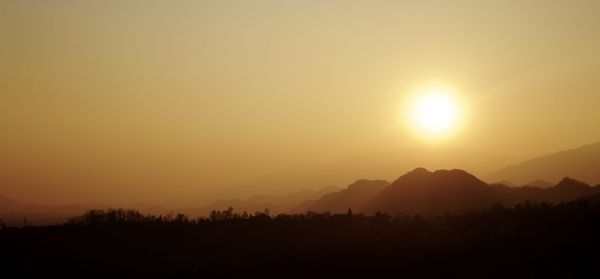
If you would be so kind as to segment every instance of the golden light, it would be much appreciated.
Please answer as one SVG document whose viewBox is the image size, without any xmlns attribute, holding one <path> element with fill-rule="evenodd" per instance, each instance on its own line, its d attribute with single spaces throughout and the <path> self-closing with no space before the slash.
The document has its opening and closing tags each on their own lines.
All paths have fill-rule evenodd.
<svg viewBox="0 0 600 279">
<path fill-rule="evenodd" d="M 416 91 L 409 105 L 409 115 L 408 120 L 412 130 L 420 136 L 424 137 L 430 140 L 441 140 L 450 137 L 453 133 L 457 131 L 461 123 L 464 112 L 458 97 L 456 93 L 447 87 L 441 86 L 429 86 Z"/>
</svg>

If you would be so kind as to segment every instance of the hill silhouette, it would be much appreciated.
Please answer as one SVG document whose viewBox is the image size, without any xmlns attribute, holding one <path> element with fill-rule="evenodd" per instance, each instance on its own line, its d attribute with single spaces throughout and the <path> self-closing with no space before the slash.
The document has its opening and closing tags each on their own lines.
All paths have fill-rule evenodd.
<svg viewBox="0 0 600 279">
<path fill-rule="evenodd" d="M 556 202 L 567 201 L 577 199 L 581 197 L 594 194 L 599 192 L 600 190 L 598 187 L 592 187 L 586 183 L 569 177 L 564 177 L 556 186 L 545 189 L 543 193 L 544 202 Z"/>
<path fill-rule="evenodd" d="M 312 204 L 308 209 L 310 211 L 321 212 L 328 211 L 336 213 L 341 213 L 346 212 L 348 208 L 361 209 L 365 204 L 367 202 L 383 189 L 389 185 L 389 182 L 382 180 L 371 180 L 361 179 L 348 186 L 347 188 L 340 191 L 327 194 L 323 196 Z"/>
<path fill-rule="evenodd" d="M 442 214 L 446 212 L 461 211 L 486 207 L 496 201 L 493 189 L 484 182 L 472 175 L 462 170 L 440 170 L 431 172 L 423 168 L 418 168 L 413 171 L 401 176 L 388 187 L 376 195 L 366 206 L 364 210 L 371 213 L 379 211 L 394 214 L 400 213 L 405 214 Z"/>
<path fill-rule="evenodd" d="M 448 146 L 441 148 L 432 148 L 414 145 L 386 151 L 362 154 L 326 164 L 317 163 L 305 165 L 304 164 L 286 168 L 262 177 L 232 186 L 231 190 L 248 196 L 254 193 L 281 193 L 282 185 L 287 189 L 301 190 L 306 188 L 306 185 L 349 185 L 358 179 L 365 178 L 379 179 L 391 181 L 399 176 L 397 175 L 411 170 L 418 166 L 422 166 L 431 169 L 446 169 L 453 168 L 466 169 L 475 174 L 480 176 L 496 170 L 514 161 L 504 157 L 471 150 L 467 148 L 460 148 Z"/>
<path fill-rule="evenodd" d="M 182 213 L 192 218 L 209 216 L 212 210 L 224 210 L 230 207 L 234 207 L 241 212 L 245 211 L 252 213 L 269 209 L 272 214 L 305 212 L 312 203 L 324 195 L 340 189 L 333 186 L 327 186 L 317 190 L 308 189 L 280 196 L 261 194 L 245 199 L 233 199 L 216 201 L 207 206 L 178 208 L 166 208 L 156 204 L 144 202 L 131 202 L 124 205 L 115 205 L 94 203 L 86 204 L 44 205 L 21 202 L 0 194 L 0 219 L 8 225 L 20 225 L 26 222 L 31 225 L 40 225 L 55 224 L 65 222 L 68 218 L 82 213 L 91 209 L 105 209 L 119 207 L 133 208 L 145 214 L 164 215 Z"/>
<path fill-rule="evenodd" d="M 134 208 L 145 214 L 165 215 L 181 213 L 193 218 L 209 216 L 213 210 L 225 210 L 232 207 L 241 212 L 253 213 L 262 212 L 267 208 L 271 214 L 317 212 L 345 213 L 350 208 L 357 213 L 373 214 L 377 212 L 385 212 L 393 215 L 404 214 L 441 215 L 447 213 L 456 213 L 486 208 L 497 203 L 507 206 L 513 206 L 519 203 L 534 202 L 558 203 L 580 199 L 600 193 L 600 186 L 592 187 L 586 183 L 566 176 L 556 185 L 549 187 L 545 181 L 534 182 L 527 186 L 518 187 L 501 184 L 488 184 L 469 173 L 460 169 L 429 171 L 423 168 L 418 168 L 401 176 L 392 183 L 382 180 L 374 180 L 360 179 L 341 190 L 332 186 L 325 187 L 319 190 L 306 190 L 282 196 L 259 195 L 243 200 L 222 200 L 205 207 L 193 208 L 168 209 L 148 203 L 132 203 L 129 208 Z M 76 204 L 56 206 L 46 206 L 22 203 L 4 196 L 0 196 L 0 217 L 5 223 L 15 225 L 23 224 L 26 218 L 28 224 L 40 225 L 64 222 L 68 218 L 90 209 L 106 209 L 110 206 L 99 204 Z"/>
<path fill-rule="evenodd" d="M 56 224 L 65 222 L 68 218 L 94 208 L 107 208 L 106 206 L 98 204 L 69 204 L 52 206 L 27 203 L 15 200 L 0 193 L 0 219 L 4 223 L 10 225 L 21 225 L 25 223 L 29 225 L 37 225 Z"/>
<path fill-rule="evenodd" d="M 553 182 L 555 183 L 564 177 L 568 176 L 577 178 L 592 184 L 600 184 L 600 142 L 580 147 L 576 149 L 563 151 L 529 160 L 517 165 L 507 167 L 494 172 L 484 177 L 487 181 L 495 181 L 508 180 L 520 185 L 523 185 L 531 181 L 541 179 Z"/>
<path fill-rule="evenodd" d="M 192 217 L 205 217 L 209 215 L 212 210 L 223 210 L 232 207 L 241 212 L 245 211 L 249 213 L 253 213 L 257 211 L 262 211 L 265 209 L 269 209 L 271 213 L 277 214 L 282 213 L 288 213 L 304 211 L 307 204 L 310 204 L 324 195 L 334 191 L 339 190 L 339 188 L 332 186 L 327 186 L 317 190 L 304 190 L 281 196 L 276 196 L 264 194 L 256 195 L 246 199 L 241 199 L 219 200 L 207 206 L 195 208 L 182 208 L 174 211 L 186 214 Z"/>
<path fill-rule="evenodd" d="M 401 176 L 392 183 L 381 180 L 359 180 L 340 191 L 323 194 L 318 200 L 300 203 L 311 211 L 301 214 L 272 214 L 269 210 L 239 213 L 232 208 L 212 211 L 208 217 L 193 218 L 183 214 L 147 215 L 135 210 L 111 209 L 92 209 L 62 225 L 17 227 L 0 225 L 0 268 L 8 278 L 51 277 L 72 277 L 89 273 L 90 278 L 122 277 L 143 278 L 238 278 L 243 277 L 278 278 L 285 273 L 289 278 L 326 277 L 383 277 L 399 270 L 407 277 L 513 278 L 528 277 L 597 277 L 593 254 L 600 248 L 598 219 L 600 215 L 600 188 L 569 177 L 563 178 L 558 184 L 548 188 L 532 187 L 513 187 L 502 184 L 488 184 L 469 173 L 460 169 L 430 171 L 423 168 L 418 168 Z M 266 195 L 258 195 L 240 203 L 264 205 L 280 199 Z M 298 201 L 319 193 L 310 191 L 286 196 L 291 200 Z"/>
<path fill-rule="evenodd" d="M 9 209 L 18 208 L 24 206 L 25 204 L 10 198 L 2 194 L 0 194 L 0 209 Z"/>
<path fill-rule="evenodd" d="M 371 214 L 378 212 L 385 212 L 393 215 L 398 214 L 407 214 L 438 215 L 483 209 L 497 203 L 507 206 L 513 206 L 519 203 L 530 202 L 538 202 L 555 203 L 571 201 L 600 192 L 600 187 L 592 187 L 585 183 L 565 176 L 556 186 L 543 188 L 530 186 L 516 187 L 499 184 L 488 184 L 469 173 L 460 169 L 429 171 L 423 168 L 418 168 L 407 173 L 388 185 L 383 181 L 359 180 L 344 190 L 326 195 L 308 207 L 309 211 L 322 212 L 328 211 L 336 213 L 345 212 L 349 206 L 356 212 Z"/>
</svg>

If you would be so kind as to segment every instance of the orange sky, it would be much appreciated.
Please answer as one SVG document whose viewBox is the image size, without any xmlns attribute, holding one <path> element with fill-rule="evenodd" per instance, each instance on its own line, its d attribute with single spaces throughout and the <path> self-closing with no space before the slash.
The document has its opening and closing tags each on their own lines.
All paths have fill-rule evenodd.
<svg viewBox="0 0 600 279">
<path fill-rule="evenodd" d="M 600 140 L 600 78 L 600 1 L 125 1 L 4 1 L 0 2 L 0 193 L 25 201 L 41 203 L 146 201 L 175 205 L 190 205 L 218 198 L 249 195 L 260 192 L 281 193 L 333 184 L 341 186 L 361 177 L 391 179 L 419 165 L 431 168 L 464 168 L 479 175 L 528 158 Z M 464 128 L 451 139 L 433 144 L 411 134 L 403 125 L 404 101 L 413 89 L 435 80 L 453 86 L 469 104 L 469 117 Z"/>
</svg>

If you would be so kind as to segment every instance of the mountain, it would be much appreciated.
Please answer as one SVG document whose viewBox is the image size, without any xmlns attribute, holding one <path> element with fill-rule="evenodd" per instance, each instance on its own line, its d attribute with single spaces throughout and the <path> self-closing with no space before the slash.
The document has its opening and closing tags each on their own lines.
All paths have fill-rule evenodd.
<svg viewBox="0 0 600 279">
<path fill-rule="evenodd" d="M 543 196 L 544 201 L 551 202 L 556 202 L 567 201 L 577 199 L 581 197 L 598 193 L 600 189 L 596 187 L 592 187 L 586 183 L 569 177 L 564 177 L 556 186 L 545 189 Z"/>
<path fill-rule="evenodd" d="M 530 181 L 541 179 L 555 182 L 566 176 L 575 177 L 592 184 L 600 184 L 600 142 L 573 149 L 556 153 L 529 160 L 520 164 L 511 166 L 504 168 L 485 176 L 486 181 L 495 181 L 508 180 L 522 185 Z"/>
<path fill-rule="evenodd" d="M 322 212 L 328 211 L 337 213 L 346 212 L 349 206 L 356 212 L 371 214 L 378 212 L 386 212 L 393 215 L 402 214 L 440 215 L 447 213 L 456 213 L 487 208 L 496 203 L 500 203 L 506 206 L 511 206 L 529 201 L 537 203 L 541 202 L 556 203 L 570 201 L 600 193 L 600 187 L 592 187 L 581 181 L 567 177 L 563 178 L 557 185 L 545 188 L 529 186 L 517 187 L 508 186 L 503 184 L 488 184 L 469 173 L 460 169 L 429 171 L 423 168 L 418 168 L 400 177 L 390 184 L 381 180 L 358 180 L 343 190 L 325 195 L 310 205 L 305 205 L 303 212 L 307 211 Z"/>
<path fill-rule="evenodd" d="M 208 216 L 212 210 L 224 210 L 232 206 L 236 212 L 244 212 L 253 213 L 257 211 L 263 211 L 268 208 L 272 214 L 304 212 L 308 205 L 328 193 L 339 190 L 339 188 L 332 186 L 327 186 L 317 190 L 305 190 L 281 196 L 275 196 L 262 194 L 253 196 L 247 199 L 242 199 L 220 200 L 213 203 L 207 206 L 198 208 L 185 208 L 176 210 L 176 212 L 186 214 L 193 217 Z"/>
<path fill-rule="evenodd" d="M 321 212 L 330 211 L 328 212 L 339 213 L 346 212 L 349 208 L 358 209 L 362 208 L 367 201 L 368 201 L 383 189 L 389 185 L 389 182 L 382 180 L 370 180 L 362 179 L 353 183 L 343 190 L 327 194 L 316 201 L 308 207 L 308 211 Z"/>
<path fill-rule="evenodd" d="M 423 145 L 407 145 L 402 148 L 391 150 L 381 150 L 325 162 L 315 162 L 290 166 L 269 174 L 265 175 L 230 186 L 225 192 L 234 192 L 244 196 L 249 196 L 256 193 L 269 193 L 275 195 L 282 195 L 285 191 L 306 189 L 307 185 L 348 185 L 361 178 L 375 178 L 390 181 L 398 177 L 398 173 L 402 173 L 414 169 L 415 165 L 433 169 L 442 169 L 457 168 L 466 170 L 477 175 L 487 174 L 514 161 L 512 158 L 471 150 L 467 148 L 454 147 L 450 145 L 439 146 Z"/>
<path fill-rule="evenodd" d="M 272 214 L 287 213 L 304 212 L 306 208 L 316 200 L 328 193 L 339 190 L 339 188 L 332 186 L 327 186 L 317 190 L 304 190 L 281 196 L 261 195 L 256 195 L 246 199 L 236 199 L 216 201 L 208 206 L 197 208 L 193 207 L 174 209 L 168 209 L 158 205 L 144 202 L 135 202 L 118 205 L 94 204 L 72 204 L 53 206 L 21 203 L 0 194 L 0 221 L 10 225 L 22 225 L 26 219 L 27 224 L 40 225 L 54 224 L 65 222 L 68 218 L 79 215 L 88 210 L 93 209 L 104 209 L 120 207 L 136 209 L 145 214 L 163 215 L 181 213 L 185 214 L 193 218 L 198 217 L 205 217 L 209 215 L 212 210 L 222 210 L 232 207 L 238 212 L 244 212 L 253 213 L 269 209 Z"/>
<path fill-rule="evenodd" d="M 494 189 L 474 176 L 462 170 L 440 170 L 431 172 L 423 168 L 418 168 L 402 176 L 385 189 L 378 193 L 365 207 L 366 213 L 372 213 L 379 211 L 392 213 L 435 215 L 453 211 L 461 211 L 486 207 L 494 203 L 497 199 L 494 194 Z"/>
<path fill-rule="evenodd" d="M 0 209 L 17 208 L 23 206 L 24 204 L 8 197 L 2 194 L 0 194 Z"/>
<path fill-rule="evenodd" d="M 20 202 L 10 198 L 4 195 L 0 194 L 0 221 L 5 224 L 10 225 L 20 225 L 24 223 L 32 225 L 37 225 L 54 224 L 64 222 L 70 217 L 83 213 L 85 210 L 89 209 L 82 205 L 45 206 Z"/>
<path fill-rule="evenodd" d="M 506 180 L 502 180 L 504 181 L 500 181 L 495 184 L 500 184 L 505 185 L 511 187 L 515 187 L 519 186 L 515 184 L 510 181 Z"/>
</svg>

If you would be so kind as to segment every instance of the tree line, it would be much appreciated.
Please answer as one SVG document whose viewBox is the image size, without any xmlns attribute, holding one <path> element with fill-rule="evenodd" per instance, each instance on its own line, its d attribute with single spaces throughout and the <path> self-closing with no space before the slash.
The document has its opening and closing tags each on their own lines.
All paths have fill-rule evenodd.
<svg viewBox="0 0 600 279">
<path fill-rule="evenodd" d="M 596 267 L 596 254 L 600 247 L 600 205 L 582 201 L 555 204 L 543 203 L 523 203 L 511 208 L 496 204 L 484 210 L 436 216 L 402 215 L 391 216 L 385 213 L 370 215 L 356 214 L 349 208 L 345 214 L 322 213 L 286 214 L 271 215 L 268 210 L 250 213 L 236 213 L 234 209 L 216 210 L 204 218 L 190 218 L 181 214 L 163 216 L 145 215 L 132 209 L 91 210 L 60 225 L 36 227 L 5 227 L 0 230 L 0 268 L 3 278 L 49 276 L 79 276 L 104 278 L 109 276 L 159 278 L 238 278 L 257 277 L 266 278 L 376 277 L 392 275 L 396 277 L 448 277 L 507 278 L 522 277 L 565 278 L 594 277 L 600 275 Z"/>
</svg>

